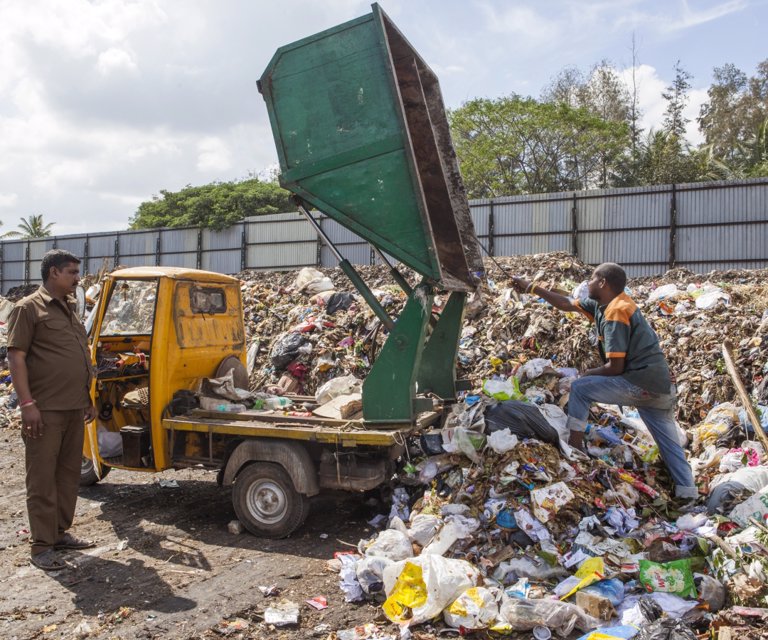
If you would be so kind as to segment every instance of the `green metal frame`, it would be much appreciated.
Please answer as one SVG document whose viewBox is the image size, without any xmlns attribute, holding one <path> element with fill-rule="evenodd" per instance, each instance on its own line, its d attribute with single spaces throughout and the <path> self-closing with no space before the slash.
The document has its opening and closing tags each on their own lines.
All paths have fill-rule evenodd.
<svg viewBox="0 0 768 640">
<path fill-rule="evenodd" d="M 391 423 L 412 422 L 418 413 L 432 409 L 432 400 L 427 397 L 417 397 L 417 393 L 431 392 L 443 399 L 455 399 L 456 393 L 455 364 L 466 293 L 452 292 L 440 317 L 429 335 L 428 330 L 431 321 L 434 291 L 426 282 L 422 282 L 411 294 L 363 385 L 363 418 L 366 423 Z"/>
</svg>

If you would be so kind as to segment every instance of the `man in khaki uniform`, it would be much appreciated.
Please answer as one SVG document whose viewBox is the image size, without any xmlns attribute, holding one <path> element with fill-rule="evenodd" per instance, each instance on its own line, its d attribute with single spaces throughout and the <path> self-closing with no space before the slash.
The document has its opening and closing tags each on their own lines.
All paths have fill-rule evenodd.
<svg viewBox="0 0 768 640">
<path fill-rule="evenodd" d="M 67 565 L 55 554 L 55 549 L 85 549 L 93 546 L 92 542 L 80 539 L 67 532 L 73 522 L 79 482 L 85 423 L 96 418 L 89 391 L 92 377 L 92 367 L 85 328 L 75 313 L 76 305 L 72 296 L 79 282 L 79 259 L 69 252 L 54 249 L 44 255 L 41 267 L 43 285 L 34 293 L 18 302 L 11 313 L 8 324 L 8 362 L 22 417 L 22 435 L 25 447 L 27 506 L 31 535 L 31 563 L 47 571 L 63 569 Z"/>
</svg>

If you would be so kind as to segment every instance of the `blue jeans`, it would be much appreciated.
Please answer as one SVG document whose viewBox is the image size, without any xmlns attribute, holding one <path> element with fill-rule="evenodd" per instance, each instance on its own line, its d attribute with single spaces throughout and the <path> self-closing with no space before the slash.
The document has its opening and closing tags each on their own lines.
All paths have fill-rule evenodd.
<svg viewBox="0 0 768 640">
<path fill-rule="evenodd" d="M 676 391 L 674 385 L 670 394 L 660 394 L 649 392 L 631 383 L 621 376 L 587 376 L 573 380 L 568 405 L 568 428 L 573 431 L 585 431 L 590 405 L 594 402 L 636 407 L 640 416 L 658 445 L 660 454 L 675 483 L 675 495 L 684 498 L 694 498 L 698 496 L 691 469 L 679 440 L 674 418 L 676 402 Z"/>
</svg>

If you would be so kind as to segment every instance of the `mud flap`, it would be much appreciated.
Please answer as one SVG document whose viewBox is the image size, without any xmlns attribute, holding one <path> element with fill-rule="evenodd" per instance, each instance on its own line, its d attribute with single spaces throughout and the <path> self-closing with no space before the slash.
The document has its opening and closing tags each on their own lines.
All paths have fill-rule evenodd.
<svg viewBox="0 0 768 640">
<path fill-rule="evenodd" d="M 244 465 L 256 461 L 268 462 L 282 466 L 290 477 L 296 491 L 307 496 L 313 496 L 319 494 L 319 484 L 315 466 L 303 444 L 284 440 L 254 439 L 244 441 L 235 448 L 228 460 L 223 474 L 222 485 L 227 486 L 232 485 L 237 475 Z"/>
</svg>

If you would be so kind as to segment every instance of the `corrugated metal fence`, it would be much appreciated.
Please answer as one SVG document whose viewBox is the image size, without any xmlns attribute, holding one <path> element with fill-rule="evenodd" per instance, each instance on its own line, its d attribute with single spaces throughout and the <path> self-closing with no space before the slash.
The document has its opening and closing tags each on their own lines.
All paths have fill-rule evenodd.
<svg viewBox="0 0 768 640">
<path fill-rule="evenodd" d="M 623 265 L 630 276 L 659 274 L 676 265 L 702 273 L 715 269 L 768 267 L 768 179 L 755 179 L 746 181 L 701 183 L 524 196 L 471 201 L 471 212 L 479 239 L 490 255 L 503 256 L 568 250 L 590 265 L 612 260 Z M 332 252 L 320 244 L 312 226 L 297 213 L 254 217 L 220 232 L 196 228 L 142 230 L 54 237 L 36 240 L 7 240 L 0 243 L 0 289 L 4 294 L 13 286 L 39 281 L 41 256 L 52 248 L 66 249 L 83 258 L 83 272 L 94 273 L 106 262 L 109 267 L 149 265 L 181 266 L 234 274 L 244 269 L 291 269 L 306 266 L 335 266 L 337 262 Z M 352 264 L 373 264 L 377 260 L 367 243 L 332 219 L 320 216 L 322 228 Z"/>
</svg>

